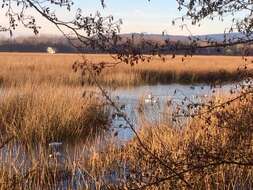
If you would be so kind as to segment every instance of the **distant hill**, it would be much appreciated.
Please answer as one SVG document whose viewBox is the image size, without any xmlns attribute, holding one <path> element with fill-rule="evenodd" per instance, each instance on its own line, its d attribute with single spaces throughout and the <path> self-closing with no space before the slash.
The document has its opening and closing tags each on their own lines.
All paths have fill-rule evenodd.
<svg viewBox="0 0 253 190">
<path fill-rule="evenodd" d="M 171 41 L 178 41 L 185 42 L 189 41 L 189 36 L 179 35 L 172 35 L 154 34 L 146 34 L 134 33 L 132 34 L 122 34 L 121 36 L 129 38 L 131 38 L 133 34 L 135 38 L 142 38 L 146 40 L 149 40 L 157 42 L 161 42 L 167 39 L 168 39 Z M 198 38 L 201 40 L 205 40 L 210 39 L 213 41 L 221 42 L 224 41 L 224 34 L 210 34 L 206 35 L 197 35 L 192 37 L 194 38 Z M 227 40 L 230 39 L 232 40 L 237 38 L 240 37 L 242 38 L 243 36 L 242 34 L 236 33 L 229 33 L 231 34 L 226 34 L 226 38 Z"/>
<path fill-rule="evenodd" d="M 186 36 L 180 35 L 170 35 L 154 34 L 146 34 L 134 33 L 132 34 L 122 34 L 121 36 L 124 38 L 132 38 L 133 35 L 135 39 L 142 38 L 145 40 L 148 40 L 156 42 L 163 42 L 165 40 L 169 39 L 171 41 L 187 41 L 190 39 Z"/>
</svg>

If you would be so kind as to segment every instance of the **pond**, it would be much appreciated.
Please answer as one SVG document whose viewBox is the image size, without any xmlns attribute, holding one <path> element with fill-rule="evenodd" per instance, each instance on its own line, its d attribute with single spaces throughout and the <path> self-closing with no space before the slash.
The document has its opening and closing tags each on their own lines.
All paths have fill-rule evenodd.
<svg viewBox="0 0 253 190">
<path fill-rule="evenodd" d="M 143 109 L 142 115 L 144 114 L 145 118 L 148 118 L 148 121 L 152 123 L 168 120 L 168 121 L 172 118 L 167 114 L 170 108 L 171 109 L 182 102 L 186 97 L 188 101 L 191 101 L 197 103 L 201 101 L 204 102 L 213 97 L 219 96 L 223 95 L 228 94 L 231 89 L 236 89 L 236 84 L 227 84 L 217 87 L 211 87 L 208 85 L 203 84 L 193 85 L 188 85 L 172 84 L 168 85 L 149 85 L 130 88 L 122 88 L 111 92 L 111 96 L 114 101 L 118 102 L 119 107 L 124 107 L 123 111 L 127 116 L 129 120 L 138 129 L 138 123 L 140 116 L 140 105 Z M 130 139 L 133 135 L 132 131 L 126 127 L 126 123 L 121 117 L 116 117 L 113 121 L 113 126 L 117 128 L 119 126 L 123 126 L 118 131 L 118 136 L 120 140 L 125 141 Z"/>
</svg>

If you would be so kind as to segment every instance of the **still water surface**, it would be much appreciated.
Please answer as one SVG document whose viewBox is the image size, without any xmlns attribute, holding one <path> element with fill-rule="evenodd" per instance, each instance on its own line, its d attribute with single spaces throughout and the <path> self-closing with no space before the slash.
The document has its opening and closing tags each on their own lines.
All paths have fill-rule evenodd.
<svg viewBox="0 0 253 190">
<path fill-rule="evenodd" d="M 156 85 L 150 86 L 150 85 L 131 88 L 125 89 L 118 89 L 112 92 L 111 91 L 111 96 L 118 104 L 120 106 L 124 105 L 124 111 L 129 119 L 135 126 L 137 129 L 138 125 L 138 121 L 140 117 L 139 111 L 140 107 L 140 103 L 142 103 L 145 118 L 147 118 L 149 122 L 158 122 L 164 119 L 165 112 L 168 113 L 168 104 L 171 104 L 170 108 L 181 103 L 186 97 L 190 101 L 197 103 L 205 101 L 213 97 L 221 95 L 228 94 L 231 89 L 236 89 L 236 85 L 230 84 L 223 85 L 222 87 L 211 88 L 210 86 L 206 85 L 193 85 L 195 86 L 187 85 L 172 84 L 168 85 Z M 133 135 L 131 130 L 126 128 L 127 129 L 119 129 L 119 139 L 124 141 L 130 139 Z M 122 118 L 116 117 L 113 122 L 113 126 L 125 126 L 126 124 Z"/>
</svg>

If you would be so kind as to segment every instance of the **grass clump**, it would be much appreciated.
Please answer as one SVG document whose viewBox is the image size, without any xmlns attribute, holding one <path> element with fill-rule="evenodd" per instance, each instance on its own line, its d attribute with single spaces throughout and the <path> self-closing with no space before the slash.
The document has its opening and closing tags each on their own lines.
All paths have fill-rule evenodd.
<svg viewBox="0 0 253 190">
<path fill-rule="evenodd" d="M 78 139 L 81 140 L 91 139 L 100 133 L 107 130 L 109 126 L 109 110 L 103 105 L 102 101 L 95 98 L 88 97 L 84 98 L 72 95 L 77 89 L 60 88 L 56 89 L 48 86 L 41 86 L 37 88 L 23 88 L 10 90 L 3 95 L 0 102 L 0 122 L 1 130 L 14 135 L 19 140 L 26 143 L 31 142 L 35 143 L 42 142 L 44 143 L 52 141 L 70 141 Z"/>
</svg>

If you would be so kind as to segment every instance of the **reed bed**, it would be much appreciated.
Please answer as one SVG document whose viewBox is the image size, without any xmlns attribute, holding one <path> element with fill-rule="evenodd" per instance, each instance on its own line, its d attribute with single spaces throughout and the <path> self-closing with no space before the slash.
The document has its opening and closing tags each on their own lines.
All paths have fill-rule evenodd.
<svg viewBox="0 0 253 190">
<path fill-rule="evenodd" d="M 91 96 L 82 97 L 82 88 L 60 87 L 57 88 L 53 86 L 47 85 L 33 86 L 27 85 L 24 86 L 7 89 L 1 94 L 0 107 L 0 120 L 1 132 L 13 135 L 19 140 L 24 143 L 46 143 L 52 141 L 67 141 L 92 139 L 101 132 L 105 131 L 109 129 L 109 110 L 103 105 L 103 101 L 97 97 L 89 97 Z"/>
<path fill-rule="evenodd" d="M 142 126 L 138 132 L 143 144 L 154 155 L 151 155 L 145 151 L 136 138 L 121 146 L 116 143 L 118 139 L 112 139 L 102 143 L 99 148 L 94 145 L 82 144 L 80 146 L 70 147 L 69 151 L 66 155 L 64 164 L 53 164 L 44 148 L 35 154 L 27 154 L 31 162 L 28 168 L 23 165 L 18 166 L 18 161 L 27 160 L 27 158 L 10 155 L 7 160 L 8 165 L 2 163 L 0 173 L 0 185 L 2 189 L 9 189 L 12 187 L 16 189 L 28 188 L 45 189 L 70 188 L 79 187 L 79 189 L 145 189 L 149 190 L 168 189 L 189 189 L 182 178 L 189 183 L 192 189 L 200 190 L 209 189 L 251 189 L 253 186 L 252 182 L 253 176 L 252 159 L 253 151 L 252 144 L 253 140 L 252 131 L 252 109 L 253 99 L 250 97 L 245 100 L 232 104 L 228 107 L 217 110 L 220 115 L 212 114 L 211 123 L 206 124 L 205 120 L 198 118 L 192 120 L 183 128 L 178 128 L 170 123 L 161 123 L 156 125 L 143 121 Z M 75 187 L 75 183 L 81 182 L 81 178 L 77 178 L 76 174 L 76 170 L 85 172 L 84 176 L 86 183 Z M 0 154 L 1 158 L 7 156 L 4 154 Z"/>
<path fill-rule="evenodd" d="M 107 131 L 110 124 L 108 109 L 99 97 L 91 96 L 82 96 L 83 91 L 94 91 L 94 87 L 89 86 L 89 77 L 86 81 L 87 86 L 80 88 L 80 74 L 71 72 L 71 67 L 74 61 L 79 58 L 75 55 L 19 54 L 1 54 L 0 65 L 0 118 L 1 140 L 9 136 L 16 139 L 0 149 L 0 189 L 59 189 L 64 188 L 75 189 L 80 181 L 85 179 L 86 184 L 80 184 L 80 189 L 90 189 L 95 186 L 99 189 L 135 189 L 142 188 L 150 190 L 163 189 L 186 189 L 187 185 L 182 178 L 188 182 L 192 189 L 252 189 L 253 173 L 252 165 L 253 161 L 252 110 L 253 101 L 251 97 L 230 105 L 211 114 L 208 122 L 202 118 L 196 118 L 192 120 L 182 128 L 178 128 L 170 122 L 154 125 L 146 122 L 144 117 L 138 134 L 144 145 L 153 155 L 146 152 L 136 138 L 121 146 L 113 139 L 97 139 L 96 135 Z M 173 59 L 168 58 L 168 62 L 163 63 L 159 58 L 155 58 L 151 63 L 140 64 L 133 67 L 126 65 L 121 65 L 111 69 L 106 69 L 98 78 L 102 84 L 114 87 L 177 82 L 185 83 L 192 82 L 210 82 L 214 80 L 229 81 L 237 79 L 237 69 L 244 63 L 240 57 L 210 57 L 196 56 L 182 62 L 180 57 Z M 63 162 L 55 155 L 49 156 L 48 143 L 53 141 L 61 141 L 70 146 L 63 155 Z M 91 59 L 98 62 L 112 60 L 106 55 L 86 55 Z M 69 142 L 78 140 L 85 142 L 72 147 Z M 171 168 L 179 174 L 175 175 Z"/>
<path fill-rule="evenodd" d="M 125 64 L 119 64 L 113 68 L 105 69 L 97 79 L 103 85 L 111 87 L 125 87 L 149 84 L 158 84 L 181 83 L 185 84 L 200 83 L 223 82 L 228 82 L 240 80 L 239 74 L 237 69 L 240 68 L 242 71 L 246 62 L 240 57 L 227 56 L 197 56 L 186 58 L 182 63 L 182 56 L 179 56 L 172 60 L 171 56 L 167 56 L 164 63 L 160 57 L 154 57 L 150 63 L 141 63 L 132 67 Z M 14 53 L 0 53 L 0 85 L 3 87 L 24 85 L 26 83 L 39 85 L 38 84 L 48 83 L 60 86 L 79 86 L 81 82 L 80 73 L 74 73 L 71 68 L 74 62 L 81 59 L 78 55 L 70 54 L 62 54 L 50 55 L 46 54 Z M 85 55 L 88 59 L 96 63 L 103 62 L 113 62 L 113 59 L 108 55 L 98 54 L 100 55 Z M 93 85 L 89 74 L 83 78 L 84 85 Z M 252 66 L 248 65 L 247 76 L 252 76 Z"/>
<path fill-rule="evenodd" d="M 104 152 L 96 154 L 96 172 L 103 171 L 110 172 L 117 171 L 119 179 L 116 183 L 109 184 L 111 189 L 145 189 L 149 190 L 166 189 L 189 189 L 207 189 L 252 189 L 253 185 L 253 165 L 252 158 L 253 152 L 252 117 L 253 119 L 252 111 L 253 100 L 251 96 L 246 99 L 232 104 L 225 108 L 220 108 L 210 115 L 210 122 L 198 117 L 192 120 L 182 128 L 177 127 L 171 123 L 162 123 L 155 125 L 144 121 L 138 134 L 143 144 L 141 145 L 136 138 L 131 141 L 120 148 L 110 145 Z M 145 149 L 149 150 L 152 154 L 146 151 Z"/>
<path fill-rule="evenodd" d="M 78 143 L 85 145 L 87 150 L 102 136 L 107 134 L 110 129 L 110 110 L 101 97 L 97 95 L 96 87 L 80 86 L 79 74 L 74 74 L 71 69 L 72 64 L 76 57 L 61 56 L 51 57 L 47 55 L 39 54 L 5 54 L 1 57 L 0 86 L 0 175 L 0 189 L 53 189 L 66 188 L 69 184 L 65 184 L 71 182 L 77 167 L 75 162 L 68 157 L 74 158 L 77 154 L 62 154 L 66 164 L 58 163 L 58 154 L 54 153 L 50 155 L 49 148 L 49 143 L 56 142 L 60 142 L 68 146 Z"/>
</svg>

